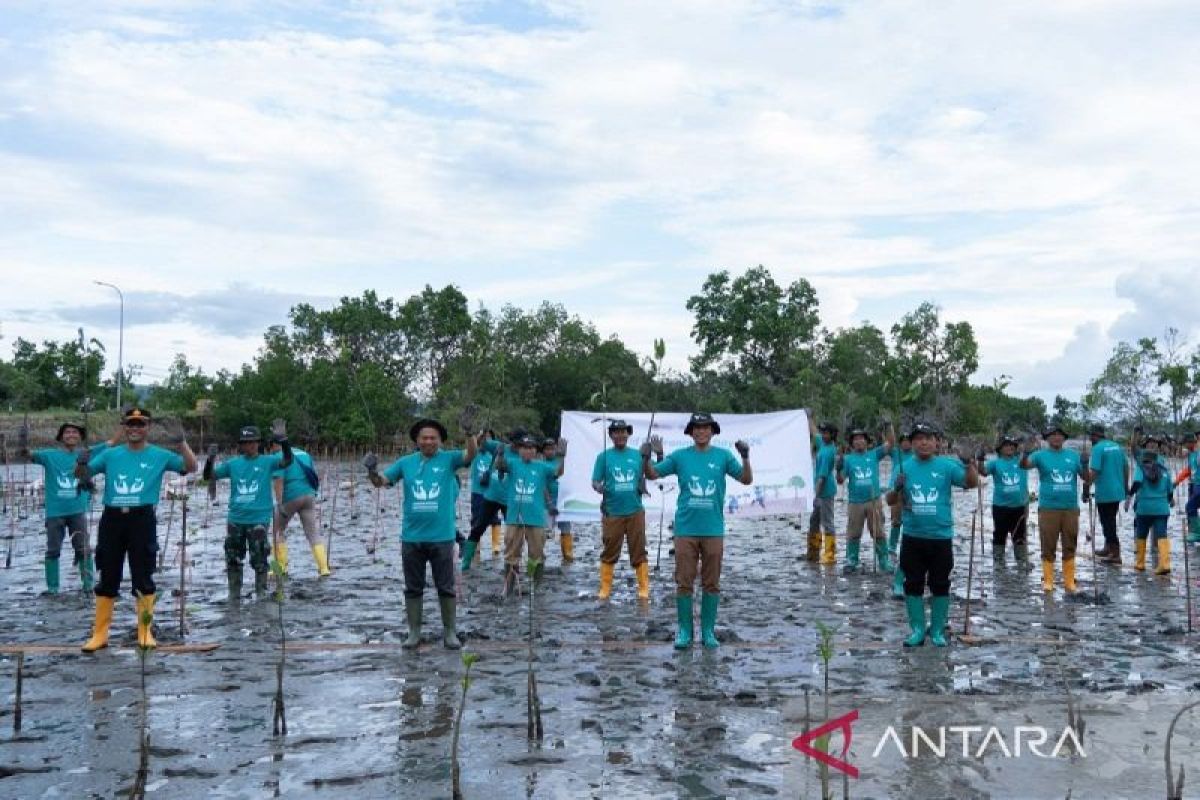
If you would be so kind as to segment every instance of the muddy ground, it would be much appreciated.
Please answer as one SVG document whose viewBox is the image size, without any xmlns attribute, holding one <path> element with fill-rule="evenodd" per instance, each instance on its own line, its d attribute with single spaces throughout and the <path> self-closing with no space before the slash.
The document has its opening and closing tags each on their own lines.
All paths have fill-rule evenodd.
<svg viewBox="0 0 1200 800">
<path fill-rule="evenodd" d="M 727 540 L 718 651 L 673 651 L 674 610 L 668 535 L 649 607 L 638 607 L 632 572 L 623 560 L 611 603 L 596 602 L 598 526 L 577 525 L 577 562 L 564 567 L 556 539 L 537 596 L 536 668 L 546 731 L 541 745 L 526 738 L 528 596 L 501 602 L 499 563 L 486 549 L 481 567 L 466 576 L 459 624 L 469 649 L 479 654 L 463 720 L 461 743 L 464 797 L 820 797 L 819 766 L 792 747 L 792 739 L 825 718 L 815 622 L 824 622 L 837 635 L 830 671 L 829 717 L 859 711 L 847 760 L 860 771 L 855 779 L 832 773 L 833 796 L 869 797 L 1164 797 L 1163 747 L 1172 715 L 1200 697 L 1199 636 L 1186 634 L 1182 551 L 1175 519 L 1175 570 L 1168 579 L 1124 569 L 1094 568 L 1081 557 L 1079 597 L 1043 596 L 1035 568 L 994 564 L 992 547 L 976 545 L 971 627 L 979 643 L 903 650 L 903 606 L 890 598 L 890 578 L 867 569 L 860 574 L 815 566 L 799 559 L 804 539 L 795 519 L 733 520 Z M 146 794 L 169 798 L 300 797 L 449 797 L 451 735 L 463 671 L 459 655 L 441 648 L 433 598 L 426 601 L 425 644 L 414 654 L 398 649 L 406 629 L 402 610 L 395 492 L 387 492 L 378 526 L 371 492 L 357 491 L 352 505 L 345 489 L 323 506 L 333 523 L 333 577 L 319 581 L 296 522 L 289 533 L 292 566 L 283 613 L 289 641 L 285 683 L 288 735 L 274 738 L 271 729 L 279 635 L 276 603 L 248 596 L 237 609 L 227 602 L 222 550 L 224 505 L 209 510 L 202 490 L 192 490 L 187 642 L 222 645 L 206 655 L 155 653 L 147 658 L 149 753 Z M 0 797 L 114 797 L 130 789 L 137 771 L 141 691 L 131 598 L 118 603 L 111 650 L 95 655 L 32 652 L 25 656 L 21 731 L 13 731 L 15 654 L 0 655 Z M 14 534 L 12 568 L 0 571 L 5 643 L 77 645 L 87 636 L 93 611 L 73 569 L 63 568 L 64 594 L 43 595 L 40 511 L 18 520 L 10 503 L 3 535 Z M 908 743 L 912 726 L 995 726 L 1011 752 L 1015 726 L 1042 726 L 1051 730 L 1050 750 L 1067 722 L 1069 704 L 1084 716 L 1083 755 L 1008 758 L 996 743 L 976 758 L 984 734 L 975 734 L 964 757 L 961 735 L 952 733 L 945 757 L 904 758 L 893 745 L 877 748 L 889 725 Z M 178 643 L 179 513 L 162 504 L 159 528 L 168 563 L 160 574 L 159 643 Z M 962 631 L 969 559 L 968 519 L 977 505 L 973 492 L 956 498 L 962 533 L 957 546 L 952 625 Z M 1173 742 L 1173 762 L 1188 767 L 1190 796 L 1200 796 L 1200 711 L 1182 717 Z"/>
</svg>

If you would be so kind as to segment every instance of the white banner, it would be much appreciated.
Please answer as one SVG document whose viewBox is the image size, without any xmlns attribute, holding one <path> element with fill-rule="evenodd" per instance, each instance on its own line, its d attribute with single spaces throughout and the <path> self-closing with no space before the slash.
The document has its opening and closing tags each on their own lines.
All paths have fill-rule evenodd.
<svg viewBox="0 0 1200 800">
<path fill-rule="evenodd" d="M 726 514 L 740 516 L 796 513 L 811 510 L 813 497 L 811 444 L 805 411 L 791 410 L 771 413 L 742 415 L 722 414 L 715 416 L 722 432 L 713 438 L 713 445 L 733 450 L 733 443 L 740 438 L 750 445 L 754 479 L 752 486 L 745 486 L 731 479 L 727 481 Z M 592 489 L 591 480 L 596 456 L 603 450 L 607 441 L 607 422 L 613 419 L 623 419 L 635 428 L 629 445 L 636 448 L 647 436 L 651 413 L 611 412 L 605 416 L 595 412 L 563 411 L 560 433 L 569 441 L 569 451 L 560 485 L 558 505 L 561 521 L 598 521 L 601 495 Z M 692 440 L 682 432 L 691 414 L 684 413 L 658 413 L 654 418 L 654 432 L 663 438 L 665 453 L 692 445 Z M 647 482 L 650 496 L 643 499 L 647 510 L 659 511 L 665 497 L 668 512 L 674 509 L 677 496 L 677 478 L 671 476 L 659 481 Z"/>
</svg>

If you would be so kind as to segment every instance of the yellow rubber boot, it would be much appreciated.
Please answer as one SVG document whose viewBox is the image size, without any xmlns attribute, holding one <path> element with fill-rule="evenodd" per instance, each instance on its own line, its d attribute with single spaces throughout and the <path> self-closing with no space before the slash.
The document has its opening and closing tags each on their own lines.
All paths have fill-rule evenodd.
<svg viewBox="0 0 1200 800">
<path fill-rule="evenodd" d="M 285 575 L 288 571 L 288 547 L 286 541 L 280 540 L 275 547 L 275 555 L 276 559 Z"/>
<path fill-rule="evenodd" d="M 1134 569 L 1140 571 L 1144 571 L 1147 551 L 1147 539 L 1140 538 L 1135 540 L 1135 558 Z"/>
<path fill-rule="evenodd" d="M 138 646 L 145 648 L 155 648 L 157 643 L 152 633 L 152 626 L 156 595 L 152 594 L 148 594 L 137 597 L 137 616 Z"/>
<path fill-rule="evenodd" d="M 826 533 L 823 537 L 823 546 L 819 564 L 827 566 L 835 564 L 836 558 L 836 537 L 832 534 Z"/>
<path fill-rule="evenodd" d="M 570 562 L 574 560 L 573 549 L 573 534 L 569 533 L 562 533 L 560 537 L 561 541 L 562 557 L 565 562 Z"/>
<path fill-rule="evenodd" d="M 648 562 L 644 562 L 635 567 L 635 572 L 637 580 L 637 595 L 639 600 L 649 600 L 650 594 L 649 566 Z"/>
<path fill-rule="evenodd" d="M 500 525 L 495 524 L 491 526 L 491 539 L 492 553 L 494 556 L 500 554 L 502 538 Z"/>
<path fill-rule="evenodd" d="M 811 532 L 808 535 L 806 560 L 810 562 L 814 562 L 818 561 L 821 542 L 821 537 L 819 533 Z"/>
<path fill-rule="evenodd" d="M 1157 540 L 1158 564 L 1155 570 L 1155 575 L 1166 575 L 1171 572 L 1170 555 L 1171 550 L 1169 538 L 1164 537 Z"/>
<path fill-rule="evenodd" d="M 317 566 L 319 576 L 324 577 L 329 576 L 331 572 L 328 563 L 326 545 L 319 543 L 311 546 L 314 560 Z"/>
<path fill-rule="evenodd" d="M 602 600 L 607 600 L 611 594 L 614 569 L 614 565 L 609 563 L 601 562 L 600 567 L 600 586 L 598 598 Z"/>
<path fill-rule="evenodd" d="M 1042 587 L 1044 592 L 1054 592 L 1054 563 L 1043 559 L 1042 561 L 1043 583 Z"/>
<path fill-rule="evenodd" d="M 107 647 L 114 606 L 115 598 L 103 596 L 96 596 L 94 625 L 91 637 L 80 647 L 83 652 L 92 652 Z"/>
<path fill-rule="evenodd" d="M 1063 566 L 1064 583 L 1065 591 L 1070 594 L 1074 594 L 1077 590 L 1075 578 L 1075 567 L 1076 563 L 1074 558 L 1069 559 L 1064 559 Z"/>
</svg>

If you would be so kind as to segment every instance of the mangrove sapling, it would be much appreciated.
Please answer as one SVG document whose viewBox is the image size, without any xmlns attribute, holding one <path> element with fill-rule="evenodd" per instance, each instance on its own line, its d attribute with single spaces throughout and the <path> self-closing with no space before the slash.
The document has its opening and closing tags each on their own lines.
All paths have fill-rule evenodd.
<svg viewBox="0 0 1200 800">
<path fill-rule="evenodd" d="M 471 682 L 470 674 L 471 668 L 478 660 L 478 654 L 464 651 L 460 656 L 465 670 L 461 682 L 462 689 L 459 706 L 455 717 L 451 749 L 451 762 L 452 796 L 455 800 L 461 800 L 462 796 L 460 778 L 460 767 L 458 755 L 461 730 L 468 690 Z"/>
<path fill-rule="evenodd" d="M 1068 726 L 1074 733 L 1081 747 L 1086 731 L 1086 722 L 1080 709 L 1076 707 L 1075 700 L 1066 676 L 1064 664 L 1065 658 L 1062 648 L 1062 637 L 1060 636 L 1055 643 L 1056 659 L 1066 698 L 1068 721 Z"/>
<path fill-rule="evenodd" d="M 536 617 L 536 592 L 541 564 L 538 559 L 528 558 L 527 563 L 527 573 L 530 577 L 529 612 L 529 634 L 527 656 L 528 671 L 527 692 L 527 737 L 532 741 L 542 742 L 543 738 L 543 728 L 541 716 L 540 698 L 538 692 L 536 676 L 534 668 L 535 653 L 534 649 Z"/>
<path fill-rule="evenodd" d="M 148 726 L 148 696 L 146 688 L 146 660 L 151 647 L 139 642 L 138 649 L 139 657 L 141 698 L 139 726 L 139 764 L 134 783 L 130 793 L 130 798 L 144 798 L 148 772 L 149 752 L 150 748 Z M 148 628 L 152 625 L 153 617 L 152 612 L 148 609 L 143 608 L 139 613 L 139 624 Z"/>
<path fill-rule="evenodd" d="M 1183 800 L 1183 791 L 1185 776 L 1184 765 L 1179 765 L 1178 778 L 1173 780 L 1172 775 L 1171 753 L 1172 739 L 1178 722 L 1184 713 L 1200 706 L 1200 700 L 1184 706 L 1173 718 L 1168 729 L 1164 753 L 1164 762 L 1167 784 L 1167 800 Z"/>
<path fill-rule="evenodd" d="M 819 634 L 819 640 L 817 646 L 817 652 L 822 661 L 824 686 L 823 695 L 823 724 L 829 722 L 829 665 L 833 655 L 833 630 L 820 621 L 816 623 Z M 822 800 L 829 800 L 832 796 L 829 783 L 829 773 L 828 764 L 823 762 L 820 766 L 821 794 Z M 832 733 L 828 733 L 815 740 L 814 744 L 817 749 L 827 754 Z"/>
<path fill-rule="evenodd" d="M 276 669 L 276 676 L 277 680 L 276 691 L 273 701 L 273 721 L 272 728 L 274 736 L 287 735 L 287 728 L 283 687 L 283 681 L 286 662 L 286 631 L 283 612 L 284 606 L 284 590 L 285 574 L 276 557 L 270 560 L 270 569 L 276 579 L 276 587 L 275 596 L 280 634 L 280 657 Z"/>
</svg>

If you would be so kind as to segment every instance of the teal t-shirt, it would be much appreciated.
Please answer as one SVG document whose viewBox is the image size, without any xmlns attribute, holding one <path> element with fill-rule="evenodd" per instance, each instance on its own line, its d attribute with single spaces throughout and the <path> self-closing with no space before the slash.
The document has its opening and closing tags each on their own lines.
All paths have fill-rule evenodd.
<svg viewBox="0 0 1200 800">
<path fill-rule="evenodd" d="M 60 448 L 48 448 L 35 451 L 30 455 L 33 462 L 43 467 L 45 487 L 45 518 L 50 518 L 70 516 L 86 513 L 89 507 L 91 496 L 86 492 L 79 492 L 77 479 L 74 472 L 78 450 L 73 451 Z M 102 443 L 91 447 L 89 455 L 93 458 L 107 448 L 107 444 Z"/>
<path fill-rule="evenodd" d="M 711 446 L 703 452 L 692 446 L 672 452 L 654 467 L 660 476 L 677 475 L 679 490 L 675 521 L 674 536 L 724 536 L 724 523 L 723 512 L 727 475 L 736 479 L 742 475 L 742 465 L 732 452 L 723 448 Z"/>
<path fill-rule="evenodd" d="M 1141 483 L 1134 503 L 1135 513 L 1139 516 L 1170 516 L 1169 498 L 1173 490 L 1173 481 L 1165 468 L 1160 469 L 1159 480 L 1153 484 L 1147 481 L 1140 465 L 1135 468 L 1133 480 Z"/>
<path fill-rule="evenodd" d="M 467 465 L 464 450 L 440 450 L 428 458 L 419 452 L 411 453 L 400 458 L 382 472 L 383 476 L 392 483 L 403 481 L 403 514 L 401 536 L 403 542 L 422 543 L 454 541 L 456 535 L 455 514 L 459 485 L 456 470 Z"/>
<path fill-rule="evenodd" d="M 903 463 L 905 482 L 904 490 L 906 497 L 902 519 L 904 535 L 921 538 L 952 539 L 954 534 L 952 495 L 952 487 L 965 487 L 966 469 L 959 459 L 945 456 L 934 456 L 924 461 L 915 456 L 908 456 Z"/>
<path fill-rule="evenodd" d="M 1098 442 L 1093 446 L 1088 467 L 1097 474 L 1094 486 L 1094 496 L 1097 503 L 1121 502 L 1126 496 L 1126 479 L 1125 475 L 1126 461 L 1124 450 L 1115 442 L 1106 439 Z"/>
<path fill-rule="evenodd" d="M 283 454 L 261 454 L 254 457 L 240 456 L 218 463 L 213 470 L 214 480 L 229 479 L 230 485 L 228 521 L 235 524 L 250 525 L 269 524 L 273 513 L 272 475 L 280 470 Z"/>
<path fill-rule="evenodd" d="M 894 490 L 896 477 L 899 474 L 903 461 L 911 455 L 911 450 L 906 452 L 901 448 L 898 443 L 891 449 L 890 456 L 890 467 L 891 467 L 888 485 L 888 491 Z"/>
<path fill-rule="evenodd" d="M 861 454 L 852 451 L 844 454 L 842 472 L 846 477 L 848 488 L 848 503 L 866 503 L 880 496 L 880 472 L 879 465 L 885 454 L 884 448 L 876 447 L 866 450 Z"/>
<path fill-rule="evenodd" d="M 308 495 L 315 495 L 317 492 L 309 482 L 301 466 L 303 464 L 315 471 L 314 462 L 310 454 L 302 449 L 292 447 L 293 463 L 284 469 L 276 469 L 273 473 L 272 478 L 283 478 L 283 502 L 288 503 L 295 499 Z"/>
<path fill-rule="evenodd" d="M 533 461 L 525 462 L 518 457 L 513 460 L 507 460 L 508 472 L 506 480 L 507 497 L 505 520 L 506 524 L 539 527 L 545 527 L 547 523 L 546 495 L 549 490 L 551 480 L 557 470 L 557 461 Z"/>
<path fill-rule="evenodd" d="M 1193 451 L 1188 454 L 1187 463 L 1190 474 L 1190 482 L 1192 486 L 1200 486 L 1200 451 Z"/>
<path fill-rule="evenodd" d="M 1077 452 L 1064 448 L 1058 451 L 1047 449 L 1038 450 L 1029 456 L 1029 461 L 1038 471 L 1040 479 L 1039 488 L 1039 507 L 1048 510 L 1077 510 L 1079 501 L 1078 478 L 1081 460 Z"/>
<path fill-rule="evenodd" d="M 994 506 L 1009 508 L 1025 507 L 1029 502 L 1028 473 L 1020 467 L 1020 455 L 1015 455 L 1007 458 L 999 456 L 986 461 L 983 472 L 993 478 L 992 502 Z"/>
<path fill-rule="evenodd" d="M 559 479 L 553 472 L 548 479 L 548 489 L 550 498 L 549 501 L 548 510 L 557 509 L 559 494 Z M 554 467 L 555 471 L 557 470 L 557 459 L 552 459 L 545 462 Z"/>
<path fill-rule="evenodd" d="M 507 477 L 497 471 L 493 459 L 489 483 L 483 493 L 486 500 L 504 505 L 508 498 Z M 493 440 L 482 444 L 483 450 L 494 456 L 499 452 L 501 447 L 505 447 L 505 461 L 510 464 L 520 460 L 518 452 L 513 448 Z"/>
<path fill-rule="evenodd" d="M 494 455 L 481 449 L 476 454 L 471 466 L 471 478 L 470 489 L 472 494 L 485 494 L 487 488 L 481 484 L 482 477 L 491 472 L 491 466 L 494 459 Z"/>
<path fill-rule="evenodd" d="M 837 489 L 835 471 L 837 448 L 835 444 L 822 444 L 818 451 L 814 467 L 814 486 L 824 476 L 825 482 L 819 495 L 820 498 L 832 498 L 836 496 Z"/>
<path fill-rule="evenodd" d="M 103 505 L 107 507 L 126 507 L 157 504 L 160 494 L 163 475 L 167 470 L 182 474 L 184 470 L 184 460 L 181 455 L 154 445 L 148 445 L 137 451 L 130 450 L 127 445 L 120 445 L 106 449 L 92 458 L 87 465 L 91 474 L 105 474 Z"/>
<path fill-rule="evenodd" d="M 592 481 L 605 481 L 604 497 L 606 514 L 611 517 L 628 517 L 643 510 L 643 502 L 638 490 L 642 467 L 640 451 L 627 446 L 621 449 L 609 448 L 596 455 L 592 476 Z"/>
</svg>

